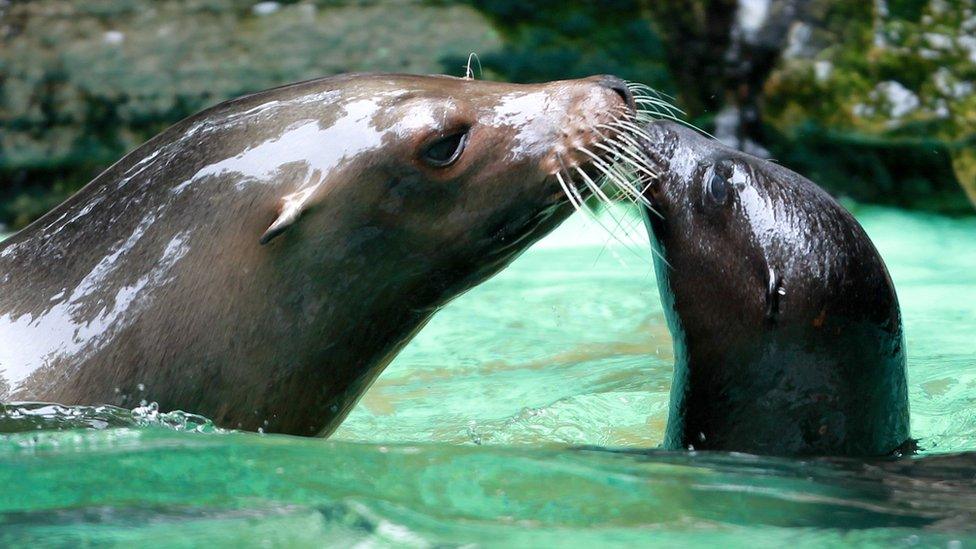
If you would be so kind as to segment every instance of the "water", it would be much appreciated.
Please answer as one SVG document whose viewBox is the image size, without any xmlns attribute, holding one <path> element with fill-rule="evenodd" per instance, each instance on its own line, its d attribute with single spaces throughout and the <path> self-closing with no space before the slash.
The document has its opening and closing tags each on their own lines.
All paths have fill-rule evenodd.
<svg viewBox="0 0 976 549">
<path fill-rule="evenodd" d="M 856 213 L 888 262 L 901 299 L 908 340 L 913 432 L 926 450 L 924 460 L 866 464 L 855 461 L 769 459 L 738 455 L 649 452 L 622 453 L 569 447 L 585 445 L 648 449 L 660 443 L 666 419 L 672 355 L 644 236 L 607 242 L 604 234 L 573 219 L 494 279 L 463 296 L 442 311 L 385 372 L 330 441 L 221 431 L 199 416 L 101 408 L 30 407 L 0 412 L 0 431 L 17 432 L 0 438 L 0 546 L 151 543 L 155 546 L 368 544 L 373 546 L 500 545 L 686 544 L 751 546 L 914 545 L 961 547 L 976 543 L 976 456 L 947 454 L 976 449 L 976 227 L 976 219 L 955 219 L 877 208 L 857 208 Z"/>
</svg>

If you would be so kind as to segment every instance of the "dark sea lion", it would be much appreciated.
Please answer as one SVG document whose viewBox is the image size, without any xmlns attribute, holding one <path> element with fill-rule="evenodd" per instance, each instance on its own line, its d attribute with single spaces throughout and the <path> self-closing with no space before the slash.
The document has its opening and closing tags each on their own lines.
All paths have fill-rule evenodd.
<svg viewBox="0 0 976 549">
<path fill-rule="evenodd" d="M 62 205 L 0 245 L 0 400 L 134 406 L 144 401 L 208 416 L 219 425 L 305 435 L 331 433 L 390 360 L 444 303 L 499 271 L 573 211 L 560 184 L 593 160 L 576 150 L 599 138 L 593 127 L 634 106 L 624 82 L 608 76 L 533 85 L 517 85 L 448 77 L 374 74 L 326 78 L 277 88 L 220 104 L 173 126 L 123 158 Z"/>
<path fill-rule="evenodd" d="M 665 446 L 672 449 L 684 448 L 749 452 L 759 454 L 877 456 L 888 454 L 909 440 L 909 420 L 905 349 L 900 311 L 893 284 L 878 252 L 854 217 L 814 183 L 780 165 L 739 152 L 676 123 L 660 121 L 648 124 L 642 153 L 659 176 L 644 192 L 654 212 L 643 211 L 651 238 L 660 293 L 674 342 L 675 368 Z"/>
</svg>

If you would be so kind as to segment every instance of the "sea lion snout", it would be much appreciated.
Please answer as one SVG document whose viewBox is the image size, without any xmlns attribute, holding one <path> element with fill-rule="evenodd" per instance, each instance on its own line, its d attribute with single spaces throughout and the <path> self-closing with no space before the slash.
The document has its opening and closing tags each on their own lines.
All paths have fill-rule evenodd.
<svg viewBox="0 0 976 549">
<path fill-rule="evenodd" d="M 636 111 L 636 103 L 634 95 L 625 81 L 613 75 L 602 75 L 594 78 L 596 78 L 600 85 L 613 91 L 622 99 L 627 107 L 632 111 Z"/>
</svg>

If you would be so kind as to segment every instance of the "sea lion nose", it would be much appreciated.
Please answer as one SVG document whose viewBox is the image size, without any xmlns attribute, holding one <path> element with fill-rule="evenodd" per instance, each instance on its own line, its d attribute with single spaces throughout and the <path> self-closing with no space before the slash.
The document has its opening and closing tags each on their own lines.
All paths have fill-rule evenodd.
<svg viewBox="0 0 976 549">
<path fill-rule="evenodd" d="M 598 83 L 602 86 L 611 90 L 618 94 L 632 111 L 636 111 L 636 103 L 632 93 L 626 84 L 626 82 L 618 77 L 611 75 L 603 75 L 599 77 Z"/>
</svg>

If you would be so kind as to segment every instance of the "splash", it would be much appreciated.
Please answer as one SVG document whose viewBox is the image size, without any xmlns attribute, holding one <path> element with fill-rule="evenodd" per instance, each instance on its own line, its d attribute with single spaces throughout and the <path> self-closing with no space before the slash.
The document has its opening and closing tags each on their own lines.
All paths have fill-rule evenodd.
<svg viewBox="0 0 976 549">
<path fill-rule="evenodd" d="M 211 420 L 199 415 L 178 411 L 161 413 L 157 403 L 153 402 L 130 410 L 107 405 L 95 406 L 68 406 L 50 403 L 24 402 L 0 403 L 0 433 L 17 433 L 43 431 L 59 431 L 79 429 L 103 430 L 111 428 L 132 427 L 156 427 L 185 432 L 215 433 L 224 431 L 214 426 Z"/>
</svg>

